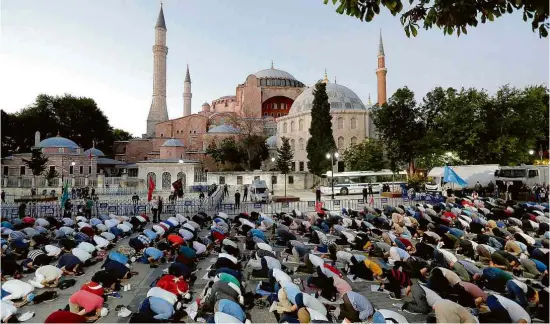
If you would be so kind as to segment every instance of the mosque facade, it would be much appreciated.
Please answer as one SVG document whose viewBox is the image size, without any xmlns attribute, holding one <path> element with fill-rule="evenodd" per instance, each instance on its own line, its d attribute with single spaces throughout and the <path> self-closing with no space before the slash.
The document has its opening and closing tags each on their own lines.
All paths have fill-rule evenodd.
<svg viewBox="0 0 550 324">
<path fill-rule="evenodd" d="M 226 95 L 202 104 L 200 112 L 191 113 L 192 93 L 192 81 L 188 65 L 183 84 L 183 104 L 181 117 L 169 119 L 167 111 L 166 90 L 167 29 L 162 5 L 155 26 L 155 43 L 153 47 L 153 94 L 146 125 L 146 133 L 140 138 L 114 143 L 115 159 L 128 163 L 149 162 L 163 162 L 176 159 L 200 162 L 204 169 L 211 171 L 217 169 L 204 153 L 212 141 L 216 143 L 228 137 L 240 137 L 239 131 L 231 122 L 236 118 L 252 118 L 261 121 L 262 128 L 259 132 L 266 136 L 266 143 L 273 153 L 283 136 L 290 138 L 294 151 L 294 171 L 307 171 L 307 155 L 305 148 L 309 135 L 310 117 L 313 98 L 313 88 L 307 86 L 288 72 L 271 67 L 248 75 L 242 84 L 237 84 L 234 95 Z M 374 137 L 374 126 L 369 115 L 370 101 L 366 106 L 352 90 L 340 84 L 329 82 L 325 72 L 325 79 L 333 120 L 333 133 L 339 151 L 368 137 Z M 380 38 L 377 75 L 378 103 L 386 103 L 386 76 L 385 59 L 381 36 Z"/>
</svg>

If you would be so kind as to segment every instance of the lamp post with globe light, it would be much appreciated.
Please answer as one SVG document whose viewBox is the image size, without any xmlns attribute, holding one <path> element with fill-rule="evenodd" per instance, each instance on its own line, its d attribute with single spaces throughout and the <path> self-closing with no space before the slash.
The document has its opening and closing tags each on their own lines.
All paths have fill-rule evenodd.
<svg viewBox="0 0 550 324">
<path fill-rule="evenodd" d="M 331 199 L 334 200 L 334 159 L 338 159 L 339 155 L 338 151 L 333 153 L 328 153 L 326 154 L 326 158 L 331 160 L 331 189 L 332 193 L 331 195 Z"/>
<path fill-rule="evenodd" d="M 272 197 L 274 193 L 274 181 L 273 181 L 275 176 L 274 174 L 273 167 L 272 169 L 272 175 L 271 180 L 272 188 L 271 193 Z M 271 160 L 272 164 L 274 164 L 276 159 L 274 158 L 276 157 L 272 157 Z"/>
</svg>

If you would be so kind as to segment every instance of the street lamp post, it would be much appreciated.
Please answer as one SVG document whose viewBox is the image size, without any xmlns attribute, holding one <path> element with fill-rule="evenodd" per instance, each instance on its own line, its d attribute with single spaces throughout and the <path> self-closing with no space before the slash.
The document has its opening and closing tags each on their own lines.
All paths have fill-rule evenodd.
<svg viewBox="0 0 550 324">
<path fill-rule="evenodd" d="M 273 197 L 274 193 L 274 185 L 273 180 L 275 175 L 274 174 L 273 167 L 272 169 L 272 176 L 271 180 L 272 188 L 271 194 Z M 271 161 L 274 165 L 276 159 L 274 158 L 276 157 L 272 157 L 271 160 Z"/>
<path fill-rule="evenodd" d="M 338 159 L 339 155 L 338 151 L 333 153 L 328 153 L 326 154 L 326 158 L 331 160 L 331 191 L 332 189 L 331 199 L 334 200 L 334 159 Z"/>
</svg>

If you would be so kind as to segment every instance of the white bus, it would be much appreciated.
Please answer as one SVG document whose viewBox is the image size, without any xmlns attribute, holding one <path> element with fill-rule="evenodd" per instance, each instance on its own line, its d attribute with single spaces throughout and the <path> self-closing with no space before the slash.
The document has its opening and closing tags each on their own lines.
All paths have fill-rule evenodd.
<svg viewBox="0 0 550 324">
<path fill-rule="evenodd" d="M 334 193 L 343 195 L 354 194 L 361 194 L 363 189 L 364 188 L 371 184 L 374 193 L 380 193 L 382 189 L 382 185 L 386 184 L 390 185 L 391 191 L 401 192 L 401 184 L 406 184 L 407 178 L 407 174 L 404 170 L 394 174 L 391 170 L 382 170 L 380 171 L 364 171 L 338 172 L 334 172 Z M 332 193 L 331 180 L 331 175 L 330 171 L 322 175 L 327 178 L 327 184 L 321 187 L 321 193 L 327 195 Z"/>
</svg>

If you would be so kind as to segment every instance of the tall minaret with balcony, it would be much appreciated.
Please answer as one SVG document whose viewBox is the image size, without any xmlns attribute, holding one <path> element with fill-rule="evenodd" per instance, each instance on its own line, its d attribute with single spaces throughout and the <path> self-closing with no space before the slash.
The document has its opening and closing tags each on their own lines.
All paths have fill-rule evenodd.
<svg viewBox="0 0 550 324">
<path fill-rule="evenodd" d="M 184 82 L 183 103 L 183 117 L 191 115 L 191 101 L 192 97 L 191 86 L 191 81 L 189 69 L 189 67 L 187 64 L 187 69 L 185 78 Z"/>
<path fill-rule="evenodd" d="M 162 3 L 155 27 L 155 44 L 153 47 L 154 69 L 153 82 L 153 93 L 152 102 L 147 120 L 147 137 L 153 137 L 155 129 L 155 124 L 166 121 L 168 120 L 168 116 L 166 98 L 166 66 L 168 49 L 166 45 L 166 35 L 167 31 L 163 12 Z"/>
<path fill-rule="evenodd" d="M 379 45 L 378 54 L 378 66 L 376 71 L 377 79 L 377 88 L 378 96 L 377 103 L 380 105 L 385 104 L 387 99 L 386 94 L 386 78 L 387 70 L 385 66 L 385 57 L 383 44 L 381 30 L 380 33 Z"/>
</svg>

